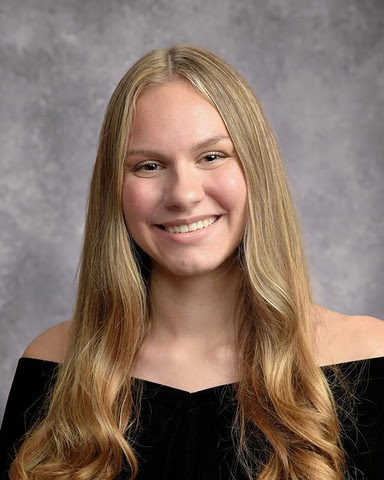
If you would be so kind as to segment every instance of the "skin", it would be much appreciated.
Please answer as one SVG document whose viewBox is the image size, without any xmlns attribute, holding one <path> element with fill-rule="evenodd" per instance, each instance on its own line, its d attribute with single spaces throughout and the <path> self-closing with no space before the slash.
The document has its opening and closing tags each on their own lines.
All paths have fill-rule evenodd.
<svg viewBox="0 0 384 480">
<path fill-rule="evenodd" d="M 238 379 L 234 349 L 236 319 L 234 308 L 239 273 L 234 260 L 236 248 L 241 239 L 246 221 L 246 185 L 242 170 L 224 124 L 215 108 L 191 86 L 181 79 L 151 88 L 138 99 L 125 170 L 123 197 L 124 218 L 130 235 L 152 259 L 151 294 L 154 305 L 150 332 L 139 353 L 132 374 L 137 377 L 189 391 L 196 391 L 216 385 L 234 382 Z M 384 356 L 384 322 L 369 316 L 345 315 L 313 304 L 314 350 L 319 366 L 366 358 Z M 70 322 L 66 322 L 48 330 L 32 342 L 26 350 L 23 356 L 63 362 Z M 213 216 L 217 221 L 206 228 L 186 233 L 169 233 L 164 227 L 194 223 Z"/>
<path fill-rule="evenodd" d="M 138 100 L 128 152 L 123 193 L 123 211 L 128 231 L 139 246 L 151 257 L 153 276 L 160 280 L 164 274 L 175 279 L 178 284 L 187 277 L 199 277 L 207 273 L 212 280 L 217 274 L 216 269 L 226 270 L 233 259 L 233 254 L 243 235 L 246 216 L 246 182 L 233 145 L 221 117 L 211 104 L 186 82 L 178 80 L 147 90 Z M 218 220 L 209 227 L 186 233 L 170 233 L 163 228 L 196 223 L 214 216 Z"/>
<path fill-rule="evenodd" d="M 178 80 L 147 90 L 138 100 L 128 152 L 123 193 L 123 209 L 127 227 L 134 240 L 152 259 L 151 293 L 153 301 L 152 329 L 141 352 L 135 374 L 140 377 L 149 373 L 159 379 L 166 373 L 166 381 L 184 382 L 185 368 L 192 369 L 190 380 L 196 389 L 201 383 L 214 383 L 216 378 L 223 383 L 235 377 L 232 349 L 234 338 L 236 288 L 239 274 L 234 258 L 237 247 L 243 235 L 246 218 L 247 193 L 245 179 L 227 130 L 218 112 L 206 99 L 186 82 Z M 186 233 L 171 233 L 163 228 L 190 224 L 216 217 L 216 222 L 208 227 Z"/>
</svg>

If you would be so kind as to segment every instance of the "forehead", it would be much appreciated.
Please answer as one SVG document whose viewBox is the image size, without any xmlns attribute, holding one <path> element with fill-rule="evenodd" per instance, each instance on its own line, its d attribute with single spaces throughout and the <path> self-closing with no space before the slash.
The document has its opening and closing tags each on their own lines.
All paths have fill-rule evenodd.
<svg viewBox="0 0 384 480">
<path fill-rule="evenodd" d="M 164 144 L 171 142 L 177 142 L 185 145 L 189 142 L 196 143 L 204 137 L 218 135 L 228 135 L 224 122 L 215 107 L 194 87 L 186 81 L 178 79 L 146 89 L 139 97 L 136 103 L 135 113 L 131 128 L 130 147 L 149 143 Z"/>
</svg>

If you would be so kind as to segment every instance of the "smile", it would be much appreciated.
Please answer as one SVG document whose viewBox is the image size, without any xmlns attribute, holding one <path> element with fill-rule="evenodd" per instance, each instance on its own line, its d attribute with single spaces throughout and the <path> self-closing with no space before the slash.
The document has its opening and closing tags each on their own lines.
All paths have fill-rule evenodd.
<svg viewBox="0 0 384 480">
<path fill-rule="evenodd" d="M 209 227 L 210 226 L 217 221 L 218 217 L 217 216 L 213 216 L 203 220 L 189 224 L 178 225 L 167 227 L 162 227 L 169 233 L 176 233 L 181 234 L 190 232 L 198 230 Z"/>
</svg>

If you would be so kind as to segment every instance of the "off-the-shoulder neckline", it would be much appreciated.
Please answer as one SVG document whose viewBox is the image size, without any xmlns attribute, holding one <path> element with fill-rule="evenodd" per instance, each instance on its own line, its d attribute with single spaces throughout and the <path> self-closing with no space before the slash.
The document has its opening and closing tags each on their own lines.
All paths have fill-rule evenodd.
<svg viewBox="0 0 384 480">
<path fill-rule="evenodd" d="M 192 392 L 168 385 L 162 384 L 145 379 L 133 377 L 133 380 L 143 383 L 147 388 L 159 390 L 166 392 L 172 392 L 179 395 L 197 396 L 204 396 L 214 391 L 220 391 L 227 388 L 231 388 L 237 384 L 237 382 L 226 384 L 222 384 L 213 386 Z M 320 366 L 320 368 L 325 369 L 337 366 L 342 367 L 346 367 L 361 363 L 361 364 L 371 362 L 380 361 L 384 361 L 384 355 L 379 357 L 374 357 L 370 358 L 353 360 L 345 362 L 341 362 L 337 364 Z M 60 362 L 29 357 L 20 357 L 19 361 L 21 360 L 44 364 L 50 364 L 55 367 L 60 365 Z"/>
</svg>

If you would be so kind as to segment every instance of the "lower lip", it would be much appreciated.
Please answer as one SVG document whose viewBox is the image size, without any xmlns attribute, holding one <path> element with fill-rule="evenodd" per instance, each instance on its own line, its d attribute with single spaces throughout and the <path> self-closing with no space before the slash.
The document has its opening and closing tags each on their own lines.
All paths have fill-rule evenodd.
<svg viewBox="0 0 384 480">
<path fill-rule="evenodd" d="M 203 239 L 210 235 L 214 231 L 217 224 L 221 218 L 220 216 L 215 222 L 207 227 L 193 231 L 184 233 L 171 233 L 159 227 L 155 227 L 158 231 L 164 238 L 177 244 L 186 244 Z"/>
</svg>

